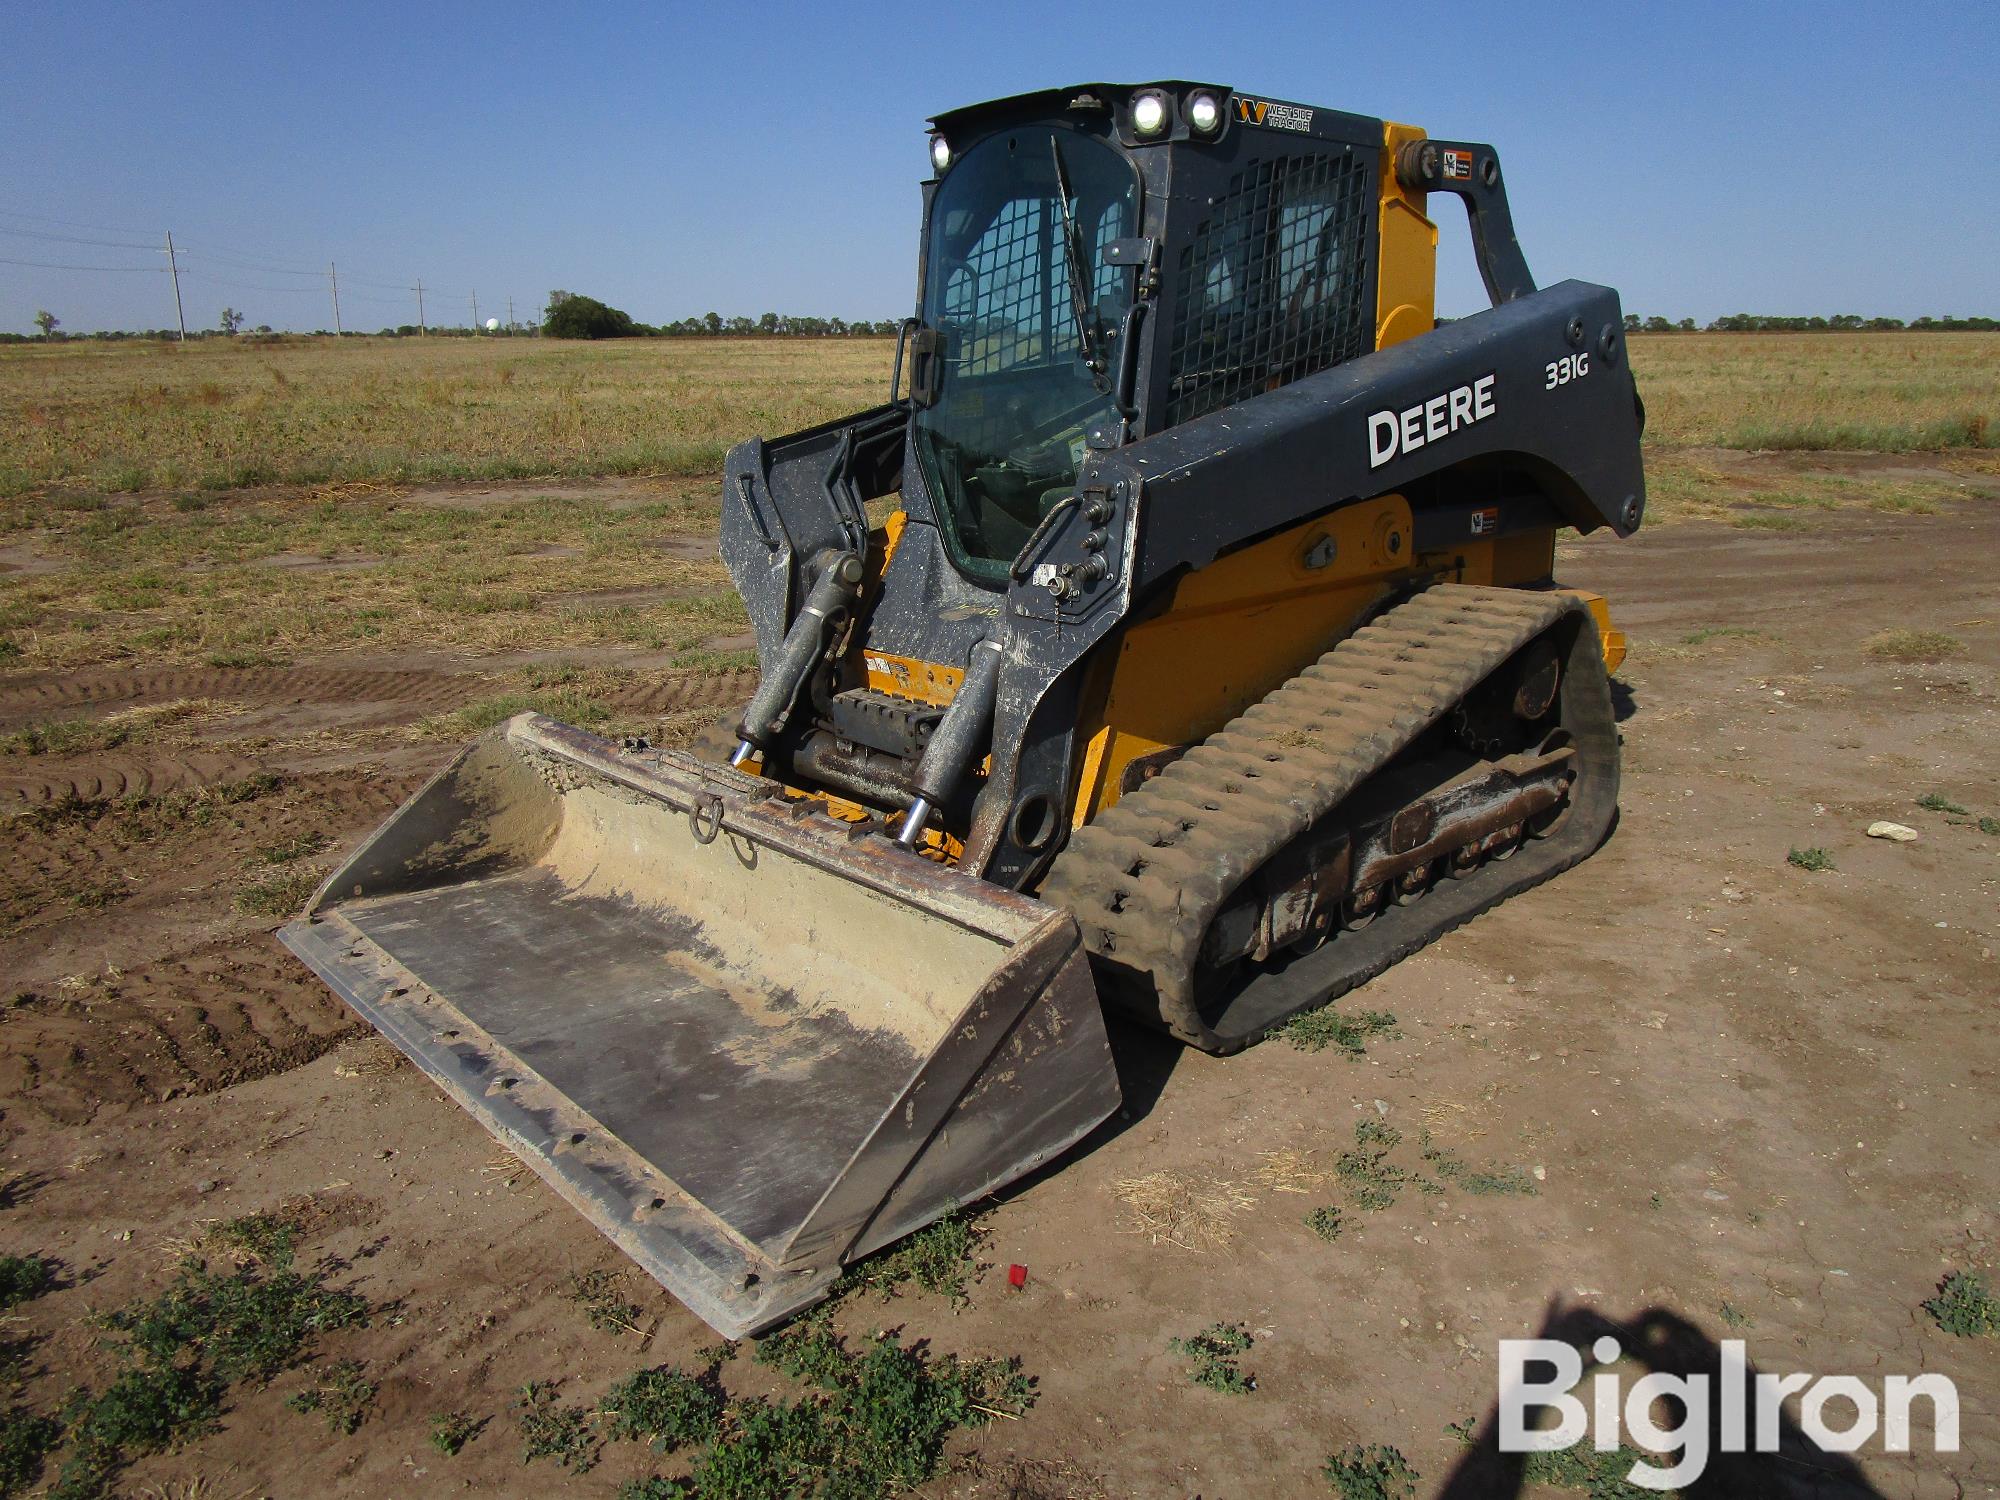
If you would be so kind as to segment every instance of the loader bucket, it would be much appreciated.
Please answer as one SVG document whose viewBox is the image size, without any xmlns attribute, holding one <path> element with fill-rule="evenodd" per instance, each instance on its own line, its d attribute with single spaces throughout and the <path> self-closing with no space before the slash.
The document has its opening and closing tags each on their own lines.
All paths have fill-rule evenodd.
<svg viewBox="0 0 2000 1500">
<path fill-rule="evenodd" d="M 1116 1107 L 1120 1096 L 1101 1012 L 1071 916 L 924 859 L 783 796 L 777 785 L 673 751 L 628 751 L 537 715 L 521 715 L 467 747 L 336 871 L 280 939 L 478 1120 L 699 1316 L 730 1338 L 757 1333 L 823 1296 L 845 1262 L 878 1248 L 1041 1165 L 1079 1140 Z"/>
</svg>

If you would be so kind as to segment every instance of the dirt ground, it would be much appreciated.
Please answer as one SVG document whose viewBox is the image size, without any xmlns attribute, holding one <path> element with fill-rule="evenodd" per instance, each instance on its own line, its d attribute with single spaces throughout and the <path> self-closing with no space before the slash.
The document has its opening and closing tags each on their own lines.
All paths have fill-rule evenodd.
<svg viewBox="0 0 2000 1500">
<path fill-rule="evenodd" d="M 1222 1060 L 1118 1030 L 1128 1109 L 1069 1159 L 982 1212 L 981 1276 L 962 1310 L 928 1294 L 850 1299 L 835 1316 L 850 1333 L 891 1326 L 942 1349 L 1018 1356 L 1038 1387 L 1031 1411 L 954 1439 L 952 1471 L 931 1492 L 988 1496 L 1328 1496 L 1322 1461 L 1351 1443 L 1394 1444 L 1423 1476 L 1422 1494 L 1514 1494 L 1446 1425 L 1490 1414 L 1498 1342 L 1584 1309 L 1654 1338 L 1661 1366 L 1736 1336 L 1762 1371 L 1951 1376 L 1964 1403 L 1961 1453 L 1886 1455 L 1877 1441 L 1849 1460 L 1794 1448 L 1735 1492 L 1930 1496 L 2000 1494 L 2000 1339 L 1949 1338 L 1920 1309 L 1948 1269 L 1990 1270 L 1996 1254 L 1996 904 L 2000 843 L 1973 820 L 1999 816 L 2000 507 L 1972 500 L 1931 515 L 1819 514 L 1807 530 L 1753 531 L 1702 521 L 1563 546 L 1564 580 L 1604 591 L 1634 642 L 1620 692 L 1625 748 L 1622 824 L 1588 864 L 1454 933 L 1343 1004 L 1395 1014 L 1361 1059 L 1274 1043 Z M 363 1359 L 381 1388 L 374 1414 L 345 1439 L 283 1408 L 300 1375 L 238 1392 L 219 1432 L 126 1475 L 173 1495 L 605 1494 L 654 1466 L 628 1442 L 583 1477 L 523 1462 L 507 1404 L 532 1379 L 584 1401 L 643 1364 L 687 1359 L 714 1338 L 347 1013 L 234 899 L 271 851 L 328 834 L 327 861 L 383 818 L 453 747 L 409 726 L 494 692 L 490 661 L 347 655 L 275 669 L 116 669 L 0 675 L 0 727 L 193 699 L 237 711 L 122 750 L 0 759 L 0 795 L 18 810 L 0 838 L 0 1104 L 8 1189 L 0 1250 L 59 1259 L 65 1284 L 17 1310 L 44 1393 L 103 1377 L 108 1361 L 89 1315 L 159 1288 L 186 1247 L 216 1221 L 289 1205 L 379 1311 L 367 1327 L 329 1337 L 321 1356 Z M 1273 1168 L 1275 1151 L 1330 1163 L 1369 1119 L 1403 1132 L 1391 1160 L 1420 1171 L 1419 1136 L 1534 1193 L 1410 1188 L 1324 1242 L 1302 1220 L 1338 1190 Z M 1188 1249 L 1137 1233 L 1120 1184 L 1164 1168 L 1237 1189 L 1224 1243 Z M 1236 1396 L 1195 1386 L 1167 1341 L 1221 1321 L 1247 1325 L 1255 1390 Z M 742 673 L 645 675 L 614 708 L 637 715 L 732 705 L 750 685 Z M 594 1329 L 564 1294 L 570 1274 L 603 1268 L 645 1309 L 637 1331 Z M 1864 645 L 1890 628 L 1940 630 L 1961 644 L 1939 664 L 1897 662 Z M 455 1458 L 431 1448 L 429 1415 L 454 1409 L 492 1420 Z M 1877 818 L 1917 828 L 1913 844 L 1866 838 Z M 1969 808 L 1969 817 L 1918 808 L 1928 792 Z M 1826 850 L 1832 870 L 1787 864 L 1803 848 Z M 741 1360 L 726 1378 L 752 1391 L 764 1374 Z"/>
</svg>

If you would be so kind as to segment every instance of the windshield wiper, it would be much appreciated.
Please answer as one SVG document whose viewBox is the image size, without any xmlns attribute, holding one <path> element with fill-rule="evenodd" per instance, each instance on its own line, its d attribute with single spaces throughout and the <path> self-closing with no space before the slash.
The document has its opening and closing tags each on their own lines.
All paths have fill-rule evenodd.
<svg viewBox="0 0 2000 1500">
<path fill-rule="evenodd" d="M 1095 376 L 1102 377 L 1105 369 L 1104 355 L 1098 346 L 1094 311 L 1090 308 L 1083 262 L 1083 246 L 1071 208 L 1071 193 L 1064 160 L 1058 140 L 1052 135 L 1050 141 L 1063 223 L 1064 260 L 1082 360 Z"/>
</svg>

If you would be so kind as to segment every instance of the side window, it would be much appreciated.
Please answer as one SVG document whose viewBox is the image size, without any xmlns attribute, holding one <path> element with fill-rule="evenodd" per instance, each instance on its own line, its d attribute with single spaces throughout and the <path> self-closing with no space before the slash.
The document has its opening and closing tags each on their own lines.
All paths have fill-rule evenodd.
<svg viewBox="0 0 2000 1500">
<path fill-rule="evenodd" d="M 1169 391 L 1164 424 L 1177 424 L 1354 357 L 1369 348 L 1371 327 L 1363 303 L 1367 285 L 1366 243 L 1370 227 L 1370 168 L 1357 158 L 1324 154 L 1269 158 L 1237 172 L 1179 256 L 1173 331 L 1168 350 Z"/>
</svg>

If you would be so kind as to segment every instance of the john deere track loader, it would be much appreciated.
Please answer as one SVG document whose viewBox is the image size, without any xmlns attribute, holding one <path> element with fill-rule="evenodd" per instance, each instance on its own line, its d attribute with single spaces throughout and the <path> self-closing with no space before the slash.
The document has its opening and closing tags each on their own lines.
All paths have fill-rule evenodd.
<svg viewBox="0 0 2000 1500">
<path fill-rule="evenodd" d="M 1607 675 L 1623 652 L 1600 599 L 1552 579 L 1559 530 L 1631 532 L 1641 521 L 1640 411 L 1614 291 L 1573 280 L 1538 289 L 1516 242 L 1495 151 L 1374 119 L 1177 82 L 1057 89 L 950 112 L 933 121 L 917 299 L 884 405 L 823 426 L 734 448 L 722 484 L 721 547 L 756 629 L 761 685 L 699 753 L 615 743 L 527 714 L 467 747 L 333 875 L 283 941 L 636 1260 L 724 1334 L 757 1332 L 823 1295 L 844 1264 L 1051 1160 L 1118 1106 L 1105 1009 L 1228 1053 L 1596 849 L 1613 823 L 1619 756 Z M 1433 314 L 1436 197 L 1461 199 L 1491 308 L 1442 324 Z"/>
</svg>

